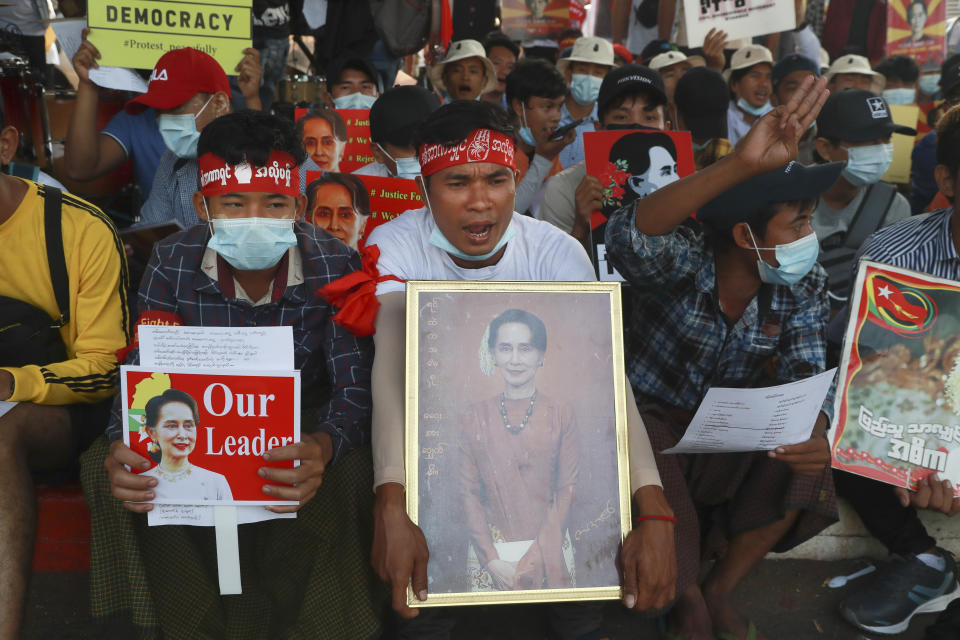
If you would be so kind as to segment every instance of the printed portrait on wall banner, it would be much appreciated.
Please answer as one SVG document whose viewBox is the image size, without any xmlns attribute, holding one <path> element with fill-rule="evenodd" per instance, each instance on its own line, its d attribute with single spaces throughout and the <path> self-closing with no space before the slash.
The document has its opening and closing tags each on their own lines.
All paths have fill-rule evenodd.
<svg viewBox="0 0 960 640">
<path fill-rule="evenodd" d="M 563 30 L 570 28 L 571 15 L 570 8 L 571 0 L 503 0 L 501 7 L 502 31 L 513 40 L 526 41 L 541 39 L 557 39 Z"/>
<path fill-rule="evenodd" d="M 407 409 L 408 512 L 424 533 L 431 550 L 429 599 L 421 605 L 617 598 L 620 590 L 615 558 L 629 522 L 621 334 L 618 285 L 602 283 L 430 283 L 408 282 L 408 350 L 408 392 L 417 398 Z"/>
<path fill-rule="evenodd" d="M 914 59 L 922 71 L 939 70 L 945 58 L 946 46 L 946 5 L 944 0 L 890 0 L 887 4 L 887 56 L 905 55 Z"/>
</svg>

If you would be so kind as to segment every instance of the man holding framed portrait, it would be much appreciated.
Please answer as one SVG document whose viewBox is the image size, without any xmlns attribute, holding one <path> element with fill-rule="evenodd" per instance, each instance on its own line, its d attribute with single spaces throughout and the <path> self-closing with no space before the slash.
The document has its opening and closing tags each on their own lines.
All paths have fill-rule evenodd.
<svg viewBox="0 0 960 640">
<path fill-rule="evenodd" d="M 380 303 L 375 335 L 373 440 L 376 494 L 375 533 L 372 560 L 381 578 L 392 584 L 394 609 L 402 616 L 401 638 L 448 638 L 456 618 L 437 609 L 417 610 L 406 605 L 409 584 L 418 600 L 426 602 L 428 547 L 423 533 L 407 516 L 404 480 L 404 280 L 463 281 L 510 281 L 517 287 L 525 281 L 585 283 L 595 280 L 595 272 L 582 246 L 576 240 L 549 224 L 514 212 L 515 174 L 513 129 L 502 111 L 487 103 L 459 101 L 444 106 L 430 115 L 417 132 L 422 176 L 418 181 L 426 208 L 408 212 L 371 232 L 367 249 L 379 249 L 377 297 Z M 664 498 L 650 448 L 628 385 L 624 385 L 626 396 L 626 420 L 630 433 L 630 481 L 636 516 L 651 516 L 625 538 L 622 552 L 624 605 L 643 610 L 664 608 L 673 600 L 675 575 L 673 515 Z M 505 322 L 483 345 L 495 362 L 499 348 L 517 352 L 502 378 L 503 407 L 485 413 L 518 428 L 538 416 L 537 398 L 507 387 L 540 367 L 525 361 L 544 344 L 527 322 Z M 517 564 L 509 567 L 495 562 L 502 554 L 483 544 L 475 559 L 500 586 L 517 585 L 517 575 L 541 575 L 527 583 L 534 590 L 565 581 L 560 526 L 550 528 L 552 555 L 549 572 L 530 555 L 530 545 L 513 556 Z M 552 605 L 550 622 L 558 638 L 599 638 L 602 616 L 599 605 Z M 488 505 L 473 509 L 475 540 L 490 525 Z M 540 521 L 507 538 L 539 538 L 545 531 Z M 575 469 L 567 464 L 567 481 L 552 482 L 550 501 L 562 496 Z M 572 437 L 563 444 L 562 426 L 556 437 L 561 457 L 575 445 Z M 477 482 L 485 472 L 479 469 L 472 479 Z"/>
</svg>

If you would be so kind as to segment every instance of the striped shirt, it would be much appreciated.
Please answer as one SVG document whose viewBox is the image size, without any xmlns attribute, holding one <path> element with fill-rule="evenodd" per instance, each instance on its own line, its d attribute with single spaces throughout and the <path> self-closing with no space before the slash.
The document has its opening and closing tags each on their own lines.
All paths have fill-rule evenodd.
<svg viewBox="0 0 960 640">
<path fill-rule="evenodd" d="M 951 280 L 960 281 L 960 260 L 951 233 L 952 208 L 947 208 L 929 214 L 911 217 L 877 231 L 865 241 L 852 265 L 852 282 L 854 282 L 860 260 L 869 260 L 908 269 Z"/>
</svg>

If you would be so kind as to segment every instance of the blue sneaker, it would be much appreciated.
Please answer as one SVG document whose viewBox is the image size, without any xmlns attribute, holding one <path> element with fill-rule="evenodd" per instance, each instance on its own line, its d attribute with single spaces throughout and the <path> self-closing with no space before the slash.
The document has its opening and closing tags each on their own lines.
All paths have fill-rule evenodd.
<svg viewBox="0 0 960 640">
<path fill-rule="evenodd" d="M 913 554 L 892 556 L 892 561 L 878 572 L 877 577 L 861 589 L 849 595 L 840 606 L 840 613 L 843 618 L 863 631 L 880 634 L 897 634 L 905 631 L 914 615 L 942 611 L 955 599 L 960 598 L 960 587 L 957 580 L 957 568 L 953 557 L 949 552 L 938 548 L 938 552 L 946 559 L 946 566 L 942 572 L 928 566 Z"/>
</svg>

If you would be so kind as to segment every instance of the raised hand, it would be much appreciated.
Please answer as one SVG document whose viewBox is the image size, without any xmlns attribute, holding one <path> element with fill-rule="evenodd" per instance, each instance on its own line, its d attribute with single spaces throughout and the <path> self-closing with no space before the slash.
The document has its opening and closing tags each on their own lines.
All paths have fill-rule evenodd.
<svg viewBox="0 0 960 640">
<path fill-rule="evenodd" d="M 85 28 L 82 32 L 82 43 L 72 58 L 72 63 L 80 81 L 84 83 L 91 83 L 89 76 L 89 70 L 99 68 L 98 60 L 101 56 L 98 50 L 92 43 L 87 40 L 87 36 L 90 30 Z"/>
<path fill-rule="evenodd" d="M 712 27 L 706 36 L 702 47 L 708 67 L 720 72 L 726 67 L 726 59 L 724 52 L 728 39 L 726 32 Z"/>
</svg>

